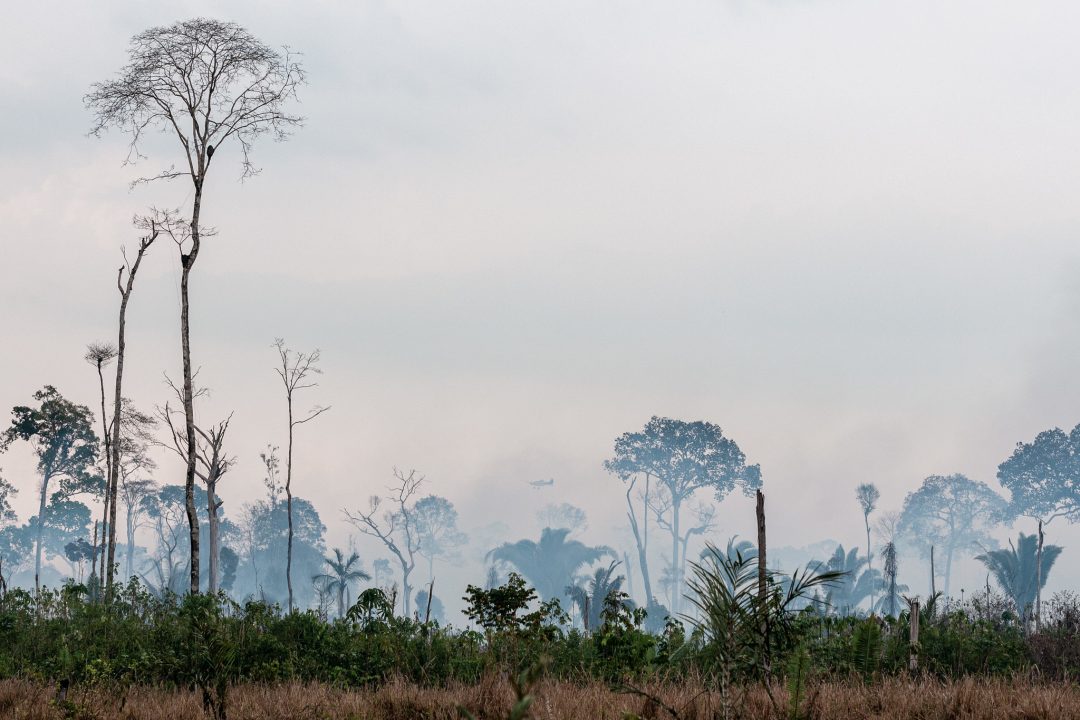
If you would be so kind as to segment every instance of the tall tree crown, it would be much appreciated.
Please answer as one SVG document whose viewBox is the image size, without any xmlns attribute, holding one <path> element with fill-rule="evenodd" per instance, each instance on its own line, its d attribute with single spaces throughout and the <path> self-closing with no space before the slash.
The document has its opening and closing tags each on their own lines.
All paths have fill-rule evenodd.
<svg viewBox="0 0 1080 720">
<path fill-rule="evenodd" d="M 724 436 L 720 426 L 704 421 L 689 422 L 654 416 L 640 432 L 628 432 L 616 439 L 613 457 L 604 463 L 606 470 L 623 478 L 645 473 L 664 485 L 676 501 L 680 501 L 702 488 L 710 488 L 719 500 L 739 486 L 748 497 L 761 487 L 760 465 L 746 465 L 745 455 L 734 441 Z"/>
<path fill-rule="evenodd" d="M 1080 521 L 1080 424 L 1067 433 L 1058 428 L 1042 432 L 1030 443 L 1019 443 L 1011 456 L 999 465 L 997 476 L 1001 485 L 1010 491 L 1011 497 L 1009 512 L 1013 517 L 1028 516 L 1048 522 L 1057 517 L 1065 517 L 1071 522 Z"/>
<path fill-rule="evenodd" d="M 163 131 L 177 137 L 185 152 L 186 170 L 171 168 L 160 173 L 159 178 L 190 176 L 195 184 L 200 184 L 217 149 L 232 139 L 240 144 L 244 177 L 256 173 L 249 156 L 255 138 L 268 134 L 276 139 L 284 139 L 303 119 L 284 110 L 305 78 L 304 69 L 287 47 L 278 52 L 260 41 L 238 24 L 205 18 L 196 18 L 145 30 L 132 38 L 128 51 L 129 61 L 114 79 L 94 84 L 84 100 L 94 115 L 94 135 L 114 126 L 131 136 L 129 161 L 141 157 L 139 147 L 147 131 Z"/>
<path fill-rule="evenodd" d="M 17 406 L 12 409 L 12 423 L 0 439 L 0 449 L 6 449 L 13 441 L 22 440 L 31 443 L 37 456 L 39 472 L 50 477 L 57 476 L 76 482 L 86 482 L 89 471 L 97 459 L 98 447 L 98 438 L 93 429 L 93 413 L 85 406 L 76 404 L 63 397 L 56 388 L 50 385 L 36 392 L 33 398 L 40 403 L 38 407 Z"/>
</svg>

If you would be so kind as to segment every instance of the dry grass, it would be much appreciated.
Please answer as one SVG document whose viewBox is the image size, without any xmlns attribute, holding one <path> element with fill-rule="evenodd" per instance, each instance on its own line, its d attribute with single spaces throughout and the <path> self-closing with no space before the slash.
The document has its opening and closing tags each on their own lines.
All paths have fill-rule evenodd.
<svg viewBox="0 0 1080 720">
<path fill-rule="evenodd" d="M 1063 683 L 968 679 L 953 683 L 889 679 L 867 686 L 857 683 L 824 683 L 811 687 L 808 717 L 817 720 L 906 719 L 931 720 L 1055 720 L 1080 717 L 1080 685 Z M 342 690 L 320 685 L 240 685 L 230 693 L 229 720 L 327 719 L 408 720 L 458 718 L 457 705 L 466 707 L 481 719 L 504 719 L 512 703 L 512 692 L 503 678 L 491 677 L 476 685 L 435 689 L 395 682 L 373 690 Z M 23 681 L 0 681 L 0 719 L 37 720 L 68 718 L 107 720 L 154 718 L 162 720 L 206 718 L 199 693 L 142 687 L 120 692 L 92 688 L 71 690 L 66 704 L 55 702 L 55 687 Z M 644 697 L 615 692 L 601 684 L 578 685 L 562 682 L 544 682 L 538 686 L 531 716 L 537 720 L 571 718 L 622 720 L 625 713 L 635 713 L 643 718 L 672 720 L 669 713 Z M 698 683 L 676 685 L 653 685 L 643 688 L 677 711 L 683 720 L 701 720 L 723 717 L 719 695 L 705 692 Z M 751 688 L 738 704 L 735 717 L 759 720 L 787 718 L 786 713 L 777 714 L 763 688 Z M 783 704 L 786 698 L 782 688 L 775 689 L 776 699 Z"/>
</svg>

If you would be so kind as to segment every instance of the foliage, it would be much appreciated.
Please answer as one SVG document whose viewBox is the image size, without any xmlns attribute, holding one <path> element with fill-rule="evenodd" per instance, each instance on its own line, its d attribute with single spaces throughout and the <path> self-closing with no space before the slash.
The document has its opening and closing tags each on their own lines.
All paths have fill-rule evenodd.
<svg viewBox="0 0 1080 720">
<path fill-rule="evenodd" d="M 1003 593 L 1012 600 L 1017 613 L 1026 620 L 1030 616 L 1039 588 L 1045 587 L 1050 571 L 1063 549 L 1056 545 L 1044 545 L 1041 561 L 1041 584 L 1039 581 L 1038 536 L 1021 534 L 1015 544 L 1010 540 L 1009 548 L 989 551 L 975 557 L 984 564 Z"/>
<path fill-rule="evenodd" d="M 804 677 L 901 675 L 907 668 L 909 618 L 906 611 L 895 618 L 822 617 L 810 611 L 792 612 L 793 599 L 823 580 L 812 574 L 788 580 L 770 576 L 767 604 L 757 601 L 755 563 L 717 555 L 717 564 L 706 563 L 693 579 L 701 591 L 693 597 L 703 610 L 688 637 L 674 620 L 658 635 L 643 630 L 644 609 L 631 610 L 623 595 L 612 594 L 599 628 L 588 636 L 567 628 L 554 603 L 537 607 L 537 595 L 517 576 L 491 592 L 472 587 L 467 597 L 474 618 L 485 632 L 436 627 L 393 615 L 393 604 L 380 589 L 366 589 L 342 619 L 326 622 L 313 612 L 284 613 L 277 607 L 254 601 L 238 604 L 221 596 L 155 596 L 138 582 L 119 586 L 109 607 L 92 601 L 83 585 L 70 585 L 33 594 L 14 588 L 0 598 L 0 677 L 66 678 L 76 683 L 195 685 L 208 694 L 211 706 L 229 693 L 216 682 L 321 682 L 357 686 L 383 683 L 394 676 L 419 684 L 475 683 L 488 672 L 518 672 L 547 657 L 552 678 L 584 682 L 597 679 L 612 683 L 693 677 L 721 678 L 726 663 L 732 684 L 761 677 L 765 649 L 774 669 L 800 667 Z M 1035 664 L 1054 677 L 1075 677 L 1080 668 L 1080 602 L 1066 595 L 1047 602 L 1042 633 L 1024 633 L 1019 618 L 994 595 L 922 611 L 920 664 L 934 677 L 955 678 L 973 674 L 1009 676 L 1029 671 Z M 768 618 L 768 640 L 761 634 L 761 617 Z M 809 665 L 797 659 L 802 647 L 810 657 Z"/>
<path fill-rule="evenodd" d="M 539 599 L 535 590 L 527 586 L 525 579 L 516 573 L 511 572 L 505 584 L 488 590 L 468 585 L 464 599 L 467 604 L 464 615 L 483 628 L 497 632 L 526 633 L 537 632 L 562 614 L 557 600 L 542 603 L 538 609 L 530 611 L 529 607 Z"/>
<path fill-rule="evenodd" d="M 944 551 L 945 569 L 945 594 L 949 595 L 952 563 L 958 553 L 971 553 L 976 547 L 993 547 L 993 541 L 988 531 L 1004 516 L 1006 502 L 984 483 L 971 480 L 963 475 L 956 474 L 948 476 L 933 476 L 926 478 L 920 487 L 905 497 L 900 522 L 900 532 L 906 541 L 927 554 L 932 546 Z"/>
<path fill-rule="evenodd" d="M 458 513 L 452 502 L 442 497 L 430 495 L 417 501 L 412 509 L 415 516 L 415 523 L 419 545 L 419 553 L 429 561 L 429 580 L 433 575 L 434 559 L 453 559 L 460 547 L 468 542 L 468 536 L 458 529 Z"/>
<path fill-rule="evenodd" d="M 671 536 L 671 552 L 669 564 L 671 569 L 672 607 L 678 612 L 685 563 L 685 548 L 691 535 L 702 533 L 711 526 L 715 511 L 707 505 L 698 508 L 699 522 L 689 528 L 682 528 L 682 508 L 700 490 L 711 491 L 718 502 L 739 486 L 748 497 L 761 487 L 761 474 L 759 465 L 747 465 L 744 453 L 734 441 L 724 436 L 720 426 L 704 421 L 689 422 L 653 416 L 641 432 L 628 432 L 616 439 L 613 457 L 604 463 L 605 469 L 632 484 L 638 476 L 646 477 L 646 489 L 651 481 L 656 481 L 658 491 L 651 502 L 647 489 L 643 496 L 646 518 L 650 511 L 655 514 L 658 522 Z M 647 555 L 643 534 L 639 532 L 632 508 L 629 517 L 638 547 L 639 557 L 648 592 Z"/>
<path fill-rule="evenodd" d="M 824 565 L 825 569 L 839 574 L 838 579 L 830 585 L 826 600 L 832 611 L 844 615 L 853 614 L 861 602 L 870 597 L 873 591 L 881 585 L 881 575 L 877 570 L 865 569 L 868 563 L 867 557 L 859 557 L 857 547 L 845 552 L 842 545 L 836 548 L 834 553 Z"/>
<path fill-rule="evenodd" d="M 73 403 L 64 398 L 55 387 L 48 385 L 33 394 L 34 400 L 40 403 L 38 407 L 17 406 L 12 409 L 12 424 L 0 437 L 0 449 L 5 449 L 17 439 L 31 443 L 37 458 L 38 471 L 46 481 L 55 478 L 60 479 L 65 496 L 79 491 L 87 481 L 90 472 L 97 459 L 98 439 L 93 430 L 93 415 L 87 407 Z"/>
<path fill-rule="evenodd" d="M 599 628 L 601 624 L 601 616 L 605 609 L 608 599 L 614 595 L 619 596 L 624 595 L 621 588 L 626 577 L 614 574 L 619 562 L 614 560 L 607 568 L 596 568 L 592 577 L 586 582 L 580 581 L 566 588 L 566 595 L 577 609 L 586 631 Z"/>
<path fill-rule="evenodd" d="M 347 605 L 346 596 L 351 585 L 361 580 L 370 580 L 371 576 L 364 572 L 361 566 L 359 554 L 354 551 L 346 558 L 343 551 L 338 548 L 334 548 L 334 557 L 323 558 L 329 571 L 312 576 L 312 582 L 323 585 L 327 591 L 337 597 L 338 617 L 344 617 Z"/>
<path fill-rule="evenodd" d="M 1031 443 L 1019 443 L 1011 456 L 998 467 L 998 477 L 1000 484 L 1011 492 L 1010 514 L 1014 516 L 1024 515 L 1048 522 L 1057 517 L 1066 517 L 1071 523 L 1080 520 L 1080 424 L 1067 433 L 1058 428 L 1039 433 Z"/>
<path fill-rule="evenodd" d="M 543 599 L 549 600 L 565 597 L 565 589 L 580 568 L 593 563 L 606 555 L 617 557 L 611 548 L 604 546 L 591 547 L 575 540 L 567 540 L 570 530 L 545 528 L 542 532 L 539 542 L 527 540 L 504 544 L 488 553 L 488 559 L 510 563 L 526 578 L 531 581 Z"/>
</svg>

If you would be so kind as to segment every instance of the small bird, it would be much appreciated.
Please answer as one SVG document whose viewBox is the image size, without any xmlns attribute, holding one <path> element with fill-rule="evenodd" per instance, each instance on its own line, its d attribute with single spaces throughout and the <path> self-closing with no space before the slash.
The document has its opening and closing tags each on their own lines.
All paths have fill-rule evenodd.
<svg viewBox="0 0 1080 720">
<path fill-rule="evenodd" d="M 207 159 L 211 159 L 215 151 L 215 149 L 213 145 L 212 144 L 208 144 L 206 154 L 207 152 Z"/>
</svg>

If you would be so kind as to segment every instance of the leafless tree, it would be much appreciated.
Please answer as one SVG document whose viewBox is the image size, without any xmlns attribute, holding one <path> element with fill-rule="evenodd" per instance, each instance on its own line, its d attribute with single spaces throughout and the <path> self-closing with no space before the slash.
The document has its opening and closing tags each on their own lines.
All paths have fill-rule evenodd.
<svg viewBox="0 0 1080 720">
<path fill-rule="evenodd" d="M 397 558 L 402 570 L 402 588 L 404 600 L 404 614 L 410 616 L 412 589 L 409 578 L 415 567 L 420 545 L 412 499 L 425 479 L 414 470 L 405 473 L 395 468 L 393 472 L 396 483 L 389 488 L 389 493 L 385 500 L 393 506 L 384 512 L 381 517 L 376 516 L 385 498 L 377 496 L 370 497 L 368 513 L 344 511 L 346 518 L 364 534 L 376 538 Z"/>
<path fill-rule="evenodd" d="M 279 51 L 267 46 L 238 24 L 198 18 L 142 31 L 132 39 L 128 53 L 129 61 L 114 79 L 94 84 L 84 101 L 94 115 L 93 135 L 114 127 L 130 135 L 128 163 L 141 158 L 140 147 L 147 133 L 163 132 L 178 139 L 183 164 L 179 169 L 175 164 L 153 176 L 138 178 L 133 184 L 160 179 L 189 178 L 194 188 L 188 232 L 177 236 L 181 271 L 181 337 L 186 450 L 185 489 L 190 538 L 190 592 L 199 592 L 199 528 L 194 498 L 197 455 L 189 319 L 189 276 L 199 254 L 204 231 L 201 216 L 206 181 L 214 154 L 229 143 L 239 146 L 242 178 L 254 175 L 257 171 L 250 158 L 254 141 L 265 134 L 283 141 L 303 119 L 284 110 L 304 81 L 304 70 L 288 48 Z"/>
<path fill-rule="evenodd" d="M 190 443 L 186 428 L 180 426 L 174 418 L 178 411 L 174 411 L 168 403 L 157 412 L 169 430 L 169 440 L 163 446 L 173 451 L 183 460 L 188 461 L 187 452 L 194 446 L 195 474 L 207 488 L 207 509 L 209 533 L 208 590 L 212 593 L 218 590 L 218 567 L 220 536 L 218 512 L 222 504 L 216 493 L 217 484 L 235 463 L 235 459 L 224 451 L 225 436 L 232 418 L 232 413 L 224 420 L 205 430 L 198 425 L 194 425 L 195 439 Z M 184 390 L 169 381 L 170 385 L 178 398 L 184 397 Z"/>
<path fill-rule="evenodd" d="M 124 374 L 124 356 L 127 346 L 127 304 L 131 299 L 135 283 L 135 274 L 151 246 L 161 232 L 160 222 L 166 227 L 176 225 L 176 217 L 170 213 L 160 213 L 156 211 L 150 217 L 135 217 L 135 227 L 146 232 L 139 239 L 134 262 L 129 261 L 125 248 L 121 250 L 124 262 L 117 272 L 117 288 L 120 292 L 120 315 L 117 332 L 117 372 L 112 399 L 112 430 L 106 433 L 106 446 L 109 457 L 107 464 L 109 473 L 106 483 L 106 503 L 108 510 L 108 556 L 105 587 L 111 590 L 117 551 L 117 492 L 120 484 L 121 450 L 131 446 L 124 443 L 123 434 L 125 425 L 134 425 L 146 426 L 148 418 L 141 420 L 129 414 L 125 423 L 123 390 Z M 102 414 L 104 423 L 105 408 L 103 403 Z"/>
<path fill-rule="evenodd" d="M 294 431 L 296 427 L 314 419 L 330 408 L 326 407 L 316 406 L 305 417 L 297 418 L 294 414 L 294 396 L 297 391 L 318 386 L 313 377 L 322 373 L 318 365 L 321 358 L 320 350 L 316 349 L 308 353 L 292 351 L 285 346 L 283 339 L 277 338 L 274 344 L 279 356 L 280 365 L 276 370 L 283 384 L 287 403 L 288 423 L 288 438 L 287 442 L 285 490 L 286 496 L 288 529 L 286 575 L 288 594 L 288 606 L 290 613 L 294 606 L 294 597 L 291 574 L 293 550 L 293 523 L 291 486 L 293 462 Z"/>
<path fill-rule="evenodd" d="M 134 263 L 129 261 L 125 247 L 121 250 L 124 261 L 117 272 L 117 286 L 121 299 L 119 313 L 117 345 L 99 343 L 88 346 L 85 359 L 97 368 L 101 393 L 101 415 L 106 473 L 105 493 L 103 499 L 101 571 L 99 577 L 104 578 L 106 590 L 111 590 L 114 581 L 116 504 L 121 462 L 124 403 L 122 388 L 126 346 L 126 312 L 133 289 L 136 274 L 146 253 L 160 233 L 159 221 L 167 227 L 176 224 L 175 214 L 155 210 L 151 216 L 137 216 L 134 221 L 136 227 L 146 232 L 140 239 Z M 114 383 L 113 411 L 111 421 L 106 411 L 103 367 L 113 360 L 117 361 Z"/>
<path fill-rule="evenodd" d="M 698 502 L 691 506 L 685 529 L 679 538 L 680 555 L 677 566 L 672 566 L 673 573 L 672 600 L 673 606 L 677 599 L 676 595 L 681 593 L 681 586 L 686 575 L 687 555 L 688 546 L 692 537 L 705 534 L 716 527 L 716 508 L 712 503 Z M 653 513 L 659 527 L 668 532 L 672 532 L 672 526 L 669 518 L 672 505 L 671 494 L 661 487 L 653 493 L 648 501 L 648 507 Z"/>
</svg>

